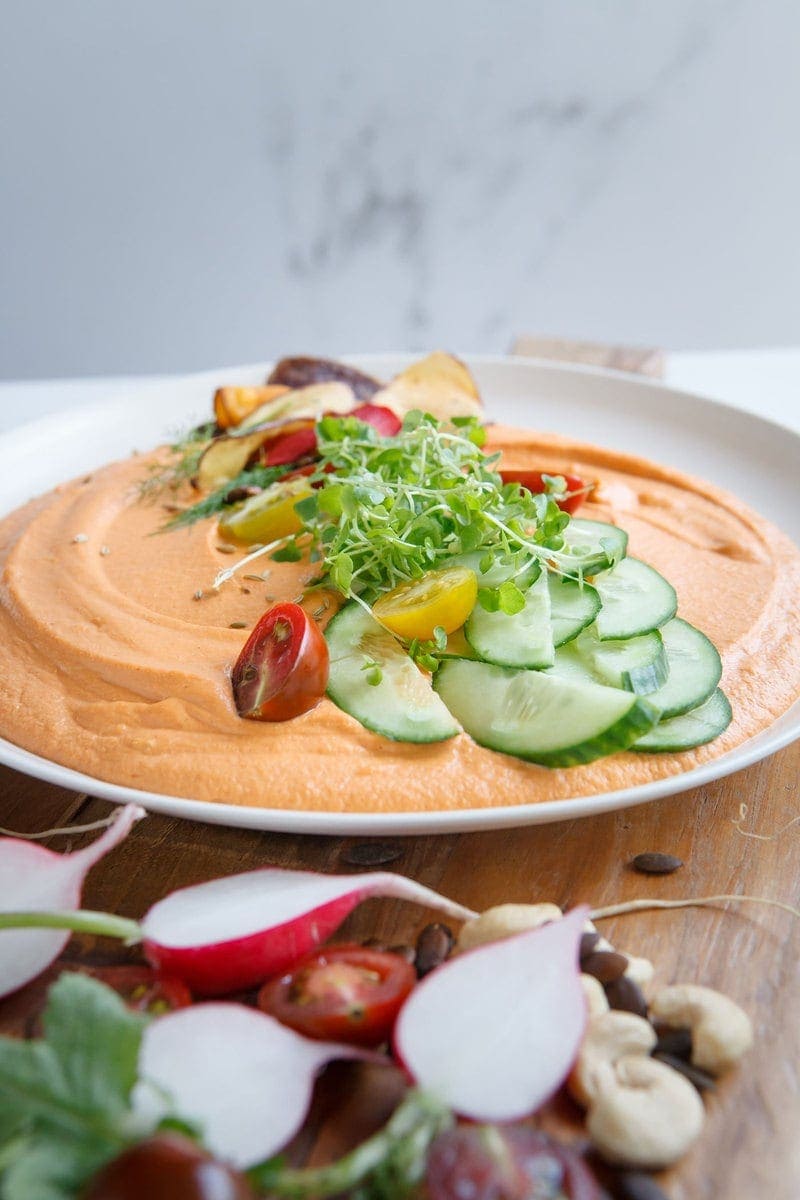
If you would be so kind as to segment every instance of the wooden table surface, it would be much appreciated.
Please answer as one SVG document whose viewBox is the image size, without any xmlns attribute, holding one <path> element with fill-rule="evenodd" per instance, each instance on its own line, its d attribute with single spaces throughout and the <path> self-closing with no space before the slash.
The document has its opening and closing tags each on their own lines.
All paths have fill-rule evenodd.
<svg viewBox="0 0 800 1200">
<path fill-rule="evenodd" d="M 730 892 L 771 897 L 796 905 L 800 900 L 800 823 L 770 841 L 745 837 L 736 826 L 741 802 L 749 807 L 742 828 L 769 836 L 800 812 L 800 746 L 799 742 L 766 761 L 713 784 L 665 800 L 599 817 L 507 831 L 394 839 L 400 855 L 391 867 L 478 910 L 503 901 L 553 901 L 565 907 L 585 901 L 594 907 L 635 897 L 672 898 Z M 756 1047 L 707 1100 L 707 1124 L 698 1145 L 677 1167 L 659 1178 L 672 1200 L 796 1200 L 800 1195 L 800 921 L 776 909 L 742 904 L 630 915 L 602 922 L 602 932 L 619 948 L 654 960 L 657 983 L 692 980 L 723 990 L 743 1006 L 754 1019 Z M 84 895 L 84 906 L 135 917 L 172 888 L 266 864 L 329 871 L 355 870 L 345 861 L 354 839 L 261 833 L 151 816 L 137 824 L 129 838 L 91 872 Z M 0 826 L 24 833 L 96 820 L 109 812 L 108 804 L 0 769 Z M 383 1115 L 374 1097 L 352 1092 L 353 1079 L 334 1076 L 334 1084 L 305 1142 L 313 1162 L 332 1155 L 369 1120 Z M 398 901 L 369 901 L 350 918 L 343 932 L 357 939 L 376 937 L 388 944 L 413 941 L 430 914 Z M 0 1004 L 0 1030 L 18 1033 L 29 1030 L 53 972 Z M 64 965 L 117 963 L 132 955 L 111 942 L 76 935 L 63 956 Z M 629 869 L 631 857 L 648 849 L 680 855 L 686 865 L 669 877 L 642 876 Z M 86 839 L 61 837 L 48 842 L 61 851 Z"/>
</svg>

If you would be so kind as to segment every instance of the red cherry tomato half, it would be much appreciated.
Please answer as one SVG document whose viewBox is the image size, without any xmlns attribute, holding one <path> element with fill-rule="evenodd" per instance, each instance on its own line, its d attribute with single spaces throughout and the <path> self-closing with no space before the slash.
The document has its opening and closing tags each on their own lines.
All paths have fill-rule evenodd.
<svg viewBox="0 0 800 1200">
<path fill-rule="evenodd" d="M 416 973 L 412 964 L 398 954 L 348 944 L 325 947 L 296 967 L 293 971 L 266 983 L 259 993 L 258 1007 L 305 1036 L 366 1046 L 376 1046 L 387 1040 L 400 1007 L 416 983 Z"/>
<path fill-rule="evenodd" d="M 225 1164 L 216 1160 L 189 1139 L 178 1135 L 161 1133 L 130 1147 L 103 1167 L 81 1194 L 85 1200 L 256 1200 L 245 1177 Z"/>
<path fill-rule="evenodd" d="M 580 507 L 594 486 L 579 477 L 558 472 L 544 472 L 528 470 L 502 469 L 499 472 L 504 483 L 518 483 L 524 488 L 533 493 L 545 493 L 547 489 L 543 475 L 559 476 L 565 480 L 567 487 L 566 493 L 562 496 L 551 492 L 552 497 L 562 510 L 572 514 Z"/>
<path fill-rule="evenodd" d="M 299 716 L 316 706 L 324 695 L 328 680 L 329 660 L 327 645 L 318 627 L 298 604 L 286 602 L 274 605 L 261 617 L 241 652 L 232 671 L 232 682 L 235 705 L 240 716 L 265 721 L 283 721 Z"/>
<path fill-rule="evenodd" d="M 265 466 L 278 466 L 295 462 L 303 458 L 316 454 L 317 446 L 317 438 L 315 429 L 312 425 L 305 429 L 301 429 L 278 438 L 267 448 L 265 456 Z"/>
<path fill-rule="evenodd" d="M 133 965 L 120 965 L 101 968 L 84 968 L 84 972 L 117 991 L 132 1010 L 153 1015 L 159 1015 L 189 1006 L 192 1002 L 191 992 L 182 981 L 174 977 L 163 975 L 148 967 Z"/>
<path fill-rule="evenodd" d="M 355 408 L 349 415 L 358 419 L 372 426 L 382 436 L 394 436 L 401 430 L 402 423 L 399 417 L 388 407 L 366 403 Z"/>
</svg>

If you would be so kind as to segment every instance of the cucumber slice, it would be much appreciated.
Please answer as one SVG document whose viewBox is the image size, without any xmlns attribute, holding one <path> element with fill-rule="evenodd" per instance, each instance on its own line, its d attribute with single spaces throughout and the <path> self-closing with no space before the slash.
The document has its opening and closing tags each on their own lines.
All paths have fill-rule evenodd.
<svg viewBox="0 0 800 1200">
<path fill-rule="evenodd" d="M 642 695 L 651 695 L 667 681 L 669 670 L 668 660 L 661 633 L 657 630 L 624 640 L 600 640 L 595 626 L 591 626 L 578 637 L 576 646 L 580 654 L 586 658 L 599 681 L 608 685 L 624 689 Z"/>
<path fill-rule="evenodd" d="M 601 607 L 600 597 L 596 589 L 587 584 L 581 585 L 577 580 L 564 577 L 549 571 L 548 578 L 551 606 L 551 620 L 554 646 L 559 647 L 575 638 L 580 632 L 594 621 Z"/>
<path fill-rule="evenodd" d="M 552 674 L 560 677 L 599 683 L 643 695 L 653 693 L 667 681 L 669 669 L 667 657 L 660 631 L 655 631 L 625 640 L 601 641 L 594 626 L 590 626 L 573 641 L 556 651 Z"/>
<path fill-rule="evenodd" d="M 524 607 L 512 616 L 501 611 L 489 612 L 477 603 L 464 627 L 467 640 L 481 659 L 490 663 L 514 667 L 539 668 L 551 666 L 554 660 L 554 648 L 550 617 L 550 593 L 548 583 L 548 572 L 544 571 L 526 592 Z"/>
<path fill-rule="evenodd" d="M 627 552 L 628 534 L 623 530 L 611 524 L 582 518 L 573 518 L 564 532 L 564 548 L 558 552 L 559 564 L 567 574 L 589 576 L 613 567 L 624 559 Z"/>
<path fill-rule="evenodd" d="M 730 704 L 722 689 L 716 689 L 707 700 L 697 707 L 681 715 L 663 721 L 637 741 L 631 748 L 638 752 L 677 752 L 693 748 L 710 742 L 725 730 L 731 722 L 732 713 Z"/>
<path fill-rule="evenodd" d="M 597 633 L 601 640 L 624 639 L 643 634 L 659 627 L 676 615 L 677 598 L 674 588 L 655 570 L 640 560 L 626 557 L 612 570 L 593 580 L 599 594 L 602 606 L 596 620 Z"/>
<path fill-rule="evenodd" d="M 473 740 L 486 747 L 546 766 L 567 767 L 591 761 L 627 748 L 656 724 L 660 712 L 646 700 L 623 691 L 594 684 L 561 679 L 546 672 L 513 669 L 465 660 L 453 660 L 443 663 L 435 676 L 434 687 Z"/>
<path fill-rule="evenodd" d="M 710 697 L 719 683 L 722 672 L 722 663 L 717 649 L 709 639 L 696 628 L 680 618 L 675 618 L 663 626 L 660 631 L 663 641 L 669 669 L 667 681 L 663 686 L 649 695 L 648 699 L 660 708 L 663 720 L 675 717 L 697 707 Z"/>
<path fill-rule="evenodd" d="M 393 740 L 421 743 L 441 741 L 456 735 L 460 729 L 443 702 L 433 689 L 428 677 L 419 670 L 398 641 L 355 601 L 344 607 L 329 624 L 325 632 L 330 655 L 328 695 L 335 704 L 357 720 L 366 728 Z M 369 665 L 375 663 L 380 673 L 380 682 L 371 685 Z"/>
</svg>

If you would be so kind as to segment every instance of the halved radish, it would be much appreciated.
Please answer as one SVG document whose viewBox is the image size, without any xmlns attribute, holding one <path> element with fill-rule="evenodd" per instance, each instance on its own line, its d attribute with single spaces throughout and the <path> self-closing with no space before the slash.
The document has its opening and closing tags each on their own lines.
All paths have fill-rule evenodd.
<svg viewBox="0 0 800 1200">
<path fill-rule="evenodd" d="M 74 853 L 60 854 L 30 842 L 15 838 L 0 838 L 0 913 L 72 912 L 79 908 L 83 881 L 90 868 L 126 837 L 134 823 L 146 815 L 144 809 L 133 804 L 119 809 L 116 819 L 101 836 L 88 846 Z M 8 995 L 39 975 L 58 957 L 71 935 L 69 929 L 0 928 L 0 996 Z"/>
<path fill-rule="evenodd" d="M 199 1127 L 204 1145 L 219 1157 L 238 1167 L 247 1167 L 274 1154 L 293 1136 L 305 1118 L 315 1077 L 324 1065 L 335 1059 L 375 1058 L 354 1047 L 306 1039 L 260 1011 L 229 1003 L 207 1003 L 180 1010 L 151 1022 L 144 1032 L 139 1062 L 139 1081 L 133 1093 L 133 1106 L 146 1124 L 155 1124 L 165 1115 L 173 1113 Z"/>
<path fill-rule="evenodd" d="M 580 906 L 562 919 L 530 931 L 462 953 L 427 976 L 410 995 L 399 1016 L 394 1031 L 395 1051 L 416 1084 L 464 1116 L 480 1121 L 515 1121 L 535 1111 L 558 1087 L 567 1075 L 579 1049 L 586 1022 L 586 1004 L 579 977 L 579 942 L 589 907 Z"/>
<path fill-rule="evenodd" d="M 167 974 L 179 976 L 196 994 L 220 995 L 256 984 L 296 963 L 328 939 L 360 901 L 375 895 L 414 901 L 442 912 L 457 920 L 467 920 L 475 913 L 402 876 L 384 872 L 341 876 L 268 868 L 214 880 L 175 891 L 150 909 L 141 923 L 145 952 L 150 962 Z"/>
</svg>

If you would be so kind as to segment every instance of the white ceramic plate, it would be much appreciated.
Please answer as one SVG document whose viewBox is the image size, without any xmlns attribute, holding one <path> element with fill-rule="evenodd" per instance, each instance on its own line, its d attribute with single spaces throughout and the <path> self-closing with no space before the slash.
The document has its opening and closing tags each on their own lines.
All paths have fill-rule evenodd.
<svg viewBox="0 0 800 1200">
<path fill-rule="evenodd" d="M 622 451 L 642 455 L 700 476 L 735 492 L 749 505 L 767 515 L 800 545 L 800 437 L 792 431 L 725 405 L 641 379 L 593 369 L 553 365 L 518 358 L 478 357 L 469 359 L 491 417 L 518 425 L 562 433 Z M 618 791 L 537 804 L 468 811 L 370 815 L 259 809 L 194 801 L 113 785 L 60 766 L 0 739 L 0 762 L 32 776 L 116 802 L 135 801 L 152 810 L 201 821 L 276 831 L 362 836 L 432 833 L 497 828 L 575 818 L 633 805 L 693 788 L 743 768 L 771 754 L 800 736 L 800 701 L 767 729 L 717 760 L 674 777 Z M 63 480 L 163 440 L 173 431 L 207 418 L 213 390 L 222 383 L 261 383 L 269 367 L 262 364 L 163 381 L 106 405 L 92 405 L 34 422 L 0 437 L 0 512 L 5 512 Z M 348 359 L 379 377 L 389 378 L 409 361 L 408 357 L 370 356 Z"/>
</svg>

